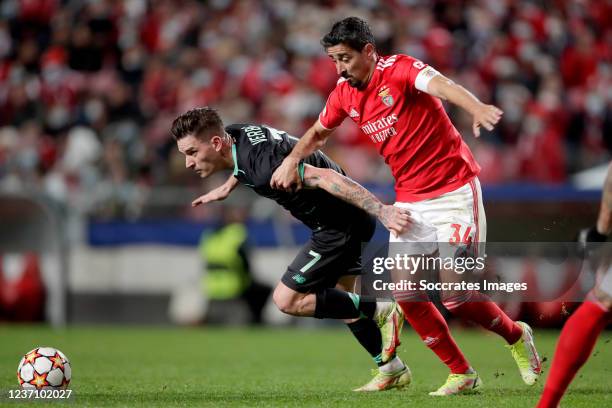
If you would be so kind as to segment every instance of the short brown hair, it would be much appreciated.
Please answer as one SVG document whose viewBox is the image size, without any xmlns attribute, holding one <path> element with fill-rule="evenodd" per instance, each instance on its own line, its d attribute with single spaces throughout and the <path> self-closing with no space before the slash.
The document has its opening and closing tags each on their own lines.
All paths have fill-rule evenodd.
<svg viewBox="0 0 612 408">
<path fill-rule="evenodd" d="M 367 43 L 375 44 L 375 40 L 370 28 L 366 21 L 357 17 L 348 17 L 335 23 L 330 32 L 321 39 L 321 43 L 325 49 L 342 43 L 357 51 L 361 52 Z"/>
<path fill-rule="evenodd" d="M 215 132 L 220 135 L 224 133 L 224 126 L 221 118 L 214 108 L 207 107 L 201 107 L 192 109 L 182 114 L 173 121 L 171 130 L 172 138 L 176 141 L 191 134 L 200 139 L 206 139 Z"/>
</svg>

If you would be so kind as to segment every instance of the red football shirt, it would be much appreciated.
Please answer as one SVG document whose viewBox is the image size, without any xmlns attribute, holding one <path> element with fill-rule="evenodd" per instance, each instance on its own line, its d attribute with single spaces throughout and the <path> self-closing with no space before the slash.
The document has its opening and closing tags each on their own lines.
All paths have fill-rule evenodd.
<svg viewBox="0 0 612 408">
<path fill-rule="evenodd" d="M 339 126 L 348 115 L 376 147 L 391 169 L 395 180 L 396 200 L 400 202 L 413 202 L 435 197 L 458 188 L 467 183 L 480 172 L 480 168 L 474 159 L 470 150 L 454 127 L 444 109 L 441 100 L 415 88 L 415 78 L 427 65 L 407 55 L 395 55 L 379 58 L 373 76 L 364 91 L 350 86 L 347 81 L 341 78 L 329 96 L 325 108 L 318 117 L 322 126 L 330 130 Z"/>
</svg>

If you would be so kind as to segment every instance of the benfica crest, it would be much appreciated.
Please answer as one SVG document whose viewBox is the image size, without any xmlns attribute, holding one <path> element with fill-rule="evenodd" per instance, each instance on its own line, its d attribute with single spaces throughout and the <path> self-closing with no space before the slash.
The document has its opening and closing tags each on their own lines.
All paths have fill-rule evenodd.
<svg viewBox="0 0 612 408">
<path fill-rule="evenodd" d="M 390 107 L 394 104 L 394 100 L 391 94 L 390 96 L 390 91 L 389 87 L 385 85 L 379 90 L 378 95 L 386 106 Z"/>
</svg>

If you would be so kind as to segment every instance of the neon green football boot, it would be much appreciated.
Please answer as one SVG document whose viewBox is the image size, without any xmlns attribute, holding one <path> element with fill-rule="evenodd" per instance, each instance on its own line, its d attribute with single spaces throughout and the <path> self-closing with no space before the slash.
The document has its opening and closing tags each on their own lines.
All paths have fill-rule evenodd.
<svg viewBox="0 0 612 408">
<path fill-rule="evenodd" d="M 404 315 L 399 305 L 395 302 L 378 302 L 376 308 L 374 319 L 380 329 L 382 338 L 382 346 L 381 359 L 382 363 L 386 363 L 392 359 L 395 356 L 397 349 L 401 343 L 400 336 L 404 321 Z"/>
<path fill-rule="evenodd" d="M 404 366 L 403 368 L 395 372 L 389 373 L 383 373 L 376 369 L 372 369 L 373 378 L 366 384 L 353 390 L 357 392 L 375 392 L 393 389 L 399 389 L 408 386 L 410 383 L 412 378 L 411 373 L 408 367 Z"/>
<path fill-rule="evenodd" d="M 482 385 L 482 381 L 476 372 L 463 374 L 450 374 L 445 383 L 437 390 L 429 393 L 430 396 L 448 396 L 460 394 L 469 394 L 478 392 Z"/>
<path fill-rule="evenodd" d="M 515 344 L 505 346 L 511 350 L 512 355 L 516 362 L 523 380 L 528 385 L 534 385 L 537 381 L 542 372 L 541 361 L 535 347 L 532 329 L 528 324 L 519 321 L 515 322 L 522 327 L 523 333 L 520 339 Z"/>
</svg>

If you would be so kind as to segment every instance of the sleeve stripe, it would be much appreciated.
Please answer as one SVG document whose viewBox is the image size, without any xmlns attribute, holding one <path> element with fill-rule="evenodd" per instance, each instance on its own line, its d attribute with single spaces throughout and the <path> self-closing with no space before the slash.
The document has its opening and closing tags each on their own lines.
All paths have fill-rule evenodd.
<svg viewBox="0 0 612 408">
<path fill-rule="evenodd" d="M 427 66 L 418 73 L 415 79 L 414 85 L 417 90 L 428 93 L 427 88 L 428 84 L 432 78 L 440 74 L 439 72 L 430 66 Z"/>
</svg>

